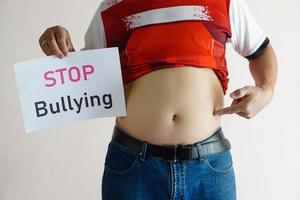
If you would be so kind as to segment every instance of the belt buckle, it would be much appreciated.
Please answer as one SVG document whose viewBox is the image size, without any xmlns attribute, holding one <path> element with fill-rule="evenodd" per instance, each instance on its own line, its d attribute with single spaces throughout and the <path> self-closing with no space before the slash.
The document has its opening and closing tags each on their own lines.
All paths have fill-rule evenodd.
<svg viewBox="0 0 300 200">
<path fill-rule="evenodd" d="M 183 150 L 186 149 L 190 149 L 190 150 L 192 149 L 192 145 L 188 145 L 176 144 L 175 146 L 174 144 L 173 151 L 174 149 L 174 154 L 173 161 L 177 161 L 179 160 L 179 156 L 182 155 Z M 191 160 L 192 158 L 192 154 L 191 151 L 189 154 L 189 158 L 187 159 L 180 159 L 183 160 Z"/>
</svg>

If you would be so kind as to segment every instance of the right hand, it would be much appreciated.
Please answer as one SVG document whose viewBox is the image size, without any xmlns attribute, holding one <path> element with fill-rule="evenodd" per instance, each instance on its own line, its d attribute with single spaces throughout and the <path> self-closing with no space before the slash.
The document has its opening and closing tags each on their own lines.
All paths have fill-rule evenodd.
<svg viewBox="0 0 300 200">
<path fill-rule="evenodd" d="M 75 51 L 75 50 L 72 44 L 70 36 L 68 30 L 63 27 L 59 26 L 54 26 L 46 29 L 46 30 L 41 36 L 39 40 L 40 47 L 41 47 L 43 51 L 47 56 L 51 55 L 55 55 L 61 58 L 68 55 L 68 52 Z"/>
</svg>

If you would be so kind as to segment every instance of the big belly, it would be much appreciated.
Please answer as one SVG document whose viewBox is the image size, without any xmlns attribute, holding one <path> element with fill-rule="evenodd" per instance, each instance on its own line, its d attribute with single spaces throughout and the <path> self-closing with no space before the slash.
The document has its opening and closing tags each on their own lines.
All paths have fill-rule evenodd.
<svg viewBox="0 0 300 200">
<path fill-rule="evenodd" d="M 116 125 L 133 137 L 154 144 L 164 145 L 185 144 L 191 144 L 206 139 L 220 126 L 221 116 L 213 116 L 213 110 L 223 107 L 224 101 L 224 97 L 221 84 L 213 70 L 209 68 L 198 68 L 191 66 L 178 67 L 166 68 L 154 71 L 147 74 L 124 86 L 125 94 L 127 116 L 116 117 Z"/>
</svg>

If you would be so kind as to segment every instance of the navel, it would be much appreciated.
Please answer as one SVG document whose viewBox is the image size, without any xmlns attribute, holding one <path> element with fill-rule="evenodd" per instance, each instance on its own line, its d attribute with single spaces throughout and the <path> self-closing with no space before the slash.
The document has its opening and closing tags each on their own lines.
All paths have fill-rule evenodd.
<svg viewBox="0 0 300 200">
<path fill-rule="evenodd" d="M 178 116 L 175 114 L 173 114 L 172 120 L 175 121 L 177 120 Z"/>
</svg>

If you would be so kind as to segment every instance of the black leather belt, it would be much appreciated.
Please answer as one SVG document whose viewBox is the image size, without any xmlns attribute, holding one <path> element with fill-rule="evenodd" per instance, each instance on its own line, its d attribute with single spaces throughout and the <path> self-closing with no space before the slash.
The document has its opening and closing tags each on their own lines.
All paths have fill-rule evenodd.
<svg viewBox="0 0 300 200">
<path fill-rule="evenodd" d="M 129 135 L 123 130 L 115 125 L 113 130 L 112 141 L 124 146 L 130 150 L 139 153 L 140 157 L 144 158 L 148 155 L 155 156 L 168 161 L 183 160 L 190 160 L 202 158 L 204 156 L 214 154 L 225 151 L 231 148 L 230 142 L 224 136 L 220 125 L 209 138 L 193 144 L 184 145 L 180 144 L 176 145 L 161 145 L 151 144 L 145 141 L 139 140 Z"/>
</svg>

